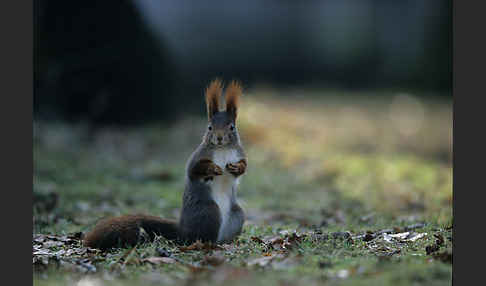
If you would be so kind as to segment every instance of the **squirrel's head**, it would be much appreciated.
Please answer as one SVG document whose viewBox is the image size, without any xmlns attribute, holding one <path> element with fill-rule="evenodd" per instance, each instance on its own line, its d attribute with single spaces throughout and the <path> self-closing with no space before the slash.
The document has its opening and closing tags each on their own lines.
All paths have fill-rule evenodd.
<svg viewBox="0 0 486 286">
<path fill-rule="evenodd" d="M 239 99 L 242 93 L 242 86 L 236 81 L 232 81 L 226 89 L 225 98 L 226 109 L 224 111 L 220 111 L 219 107 L 222 94 L 222 82 L 218 79 L 214 79 L 209 85 L 206 90 L 206 101 L 208 117 L 208 126 L 204 138 L 204 142 L 215 147 L 223 147 L 223 146 L 239 144 L 239 135 L 236 126 L 236 122 Z"/>
</svg>

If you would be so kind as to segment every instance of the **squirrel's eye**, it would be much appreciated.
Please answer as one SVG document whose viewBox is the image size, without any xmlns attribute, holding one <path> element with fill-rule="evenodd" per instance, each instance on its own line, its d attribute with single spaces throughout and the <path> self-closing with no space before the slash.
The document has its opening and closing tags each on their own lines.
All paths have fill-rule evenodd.
<svg viewBox="0 0 486 286">
<path fill-rule="evenodd" d="M 212 130 L 212 126 L 208 126 L 208 130 L 212 131 L 210 130 Z"/>
<path fill-rule="evenodd" d="M 235 128 L 234 125 L 231 125 L 230 128 L 231 131 L 234 131 Z"/>
</svg>

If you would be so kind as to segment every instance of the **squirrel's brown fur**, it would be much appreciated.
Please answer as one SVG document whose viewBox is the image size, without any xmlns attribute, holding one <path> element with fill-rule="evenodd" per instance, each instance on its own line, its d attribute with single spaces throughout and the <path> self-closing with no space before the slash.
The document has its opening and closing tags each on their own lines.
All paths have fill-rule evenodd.
<svg viewBox="0 0 486 286">
<path fill-rule="evenodd" d="M 205 94 L 207 109 L 208 119 L 217 112 L 219 111 L 219 104 L 222 93 L 222 81 L 217 78 L 216 77 L 209 85 L 206 89 L 206 96 Z"/>
<path fill-rule="evenodd" d="M 165 238 L 171 240 L 177 238 L 177 223 L 174 221 L 153 216 L 143 215 L 125 215 L 123 216 L 115 217 L 102 220 L 96 224 L 95 228 L 84 237 L 84 245 L 93 248 L 105 249 L 113 247 L 114 245 L 125 246 L 132 246 L 143 240 L 144 230 L 151 240 L 154 233 L 163 233 Z"/>
<path fill-rule="evenodd" d="M 236 116 L 238 105 L 239 107 L 239 101 L 240 97 L 242 94 L 242 88 L 241 84 L 237 81 L 233 79 L 226 89 L 225 99 L 226 101 L 226 111 L 232 115 L 232 116 Z"/>
</svg>

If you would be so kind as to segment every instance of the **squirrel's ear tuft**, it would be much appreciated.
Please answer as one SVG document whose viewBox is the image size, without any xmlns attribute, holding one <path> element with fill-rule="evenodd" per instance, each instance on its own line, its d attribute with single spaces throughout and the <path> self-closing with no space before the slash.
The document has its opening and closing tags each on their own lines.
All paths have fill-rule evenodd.
<svg viewBox="0 0 486 286">
<path fill-rule="evenodd" d="M 242 95 L 242 91 L 243 89 L 240 82 L 233 80 L 229 85 L 226 90 L 226 111 L 232 118 L 235 122 L 237 115 L 237 111 L 239 103 L 240 96 Z"/>
<path fill-rule="evenodd" d="M 207 109 L 208 116 L 208 120 L 211 120 L 212 116 L 217 112 L 219 111 L 219 102 L 222 92 L 222 83 L 220 79 L 217 78 L 212 81 L 206 89 L 206 93 L 205 93 Z"/>
</svg>

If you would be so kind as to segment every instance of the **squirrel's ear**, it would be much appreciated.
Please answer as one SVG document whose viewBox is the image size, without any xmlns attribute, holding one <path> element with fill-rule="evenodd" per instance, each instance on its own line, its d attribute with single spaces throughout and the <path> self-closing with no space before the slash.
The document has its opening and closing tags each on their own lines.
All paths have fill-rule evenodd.
<svg viewBox="0 0 486 286">
<path fill-rule="evenodd" d="M 209 85 L 206 89 L 205 95 L 207 108 L 208 118 L 208 120 L 211 120 L 212 116 L 217 112 L 219 111 L 219 102 L 222 92 L 222 84 L 221 80 L 217 79 L 214 79 Z"/>
<path fill-rule="evenodd" d="M 241 84 L 237 81 L 233 80 L 229 85 L 226 90 L 226 111 L 235 122 L 237 115 L 237 111 L 239 103 L 239 99 L 242 94 L 242 88 Z"/>
</svg>

